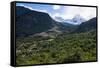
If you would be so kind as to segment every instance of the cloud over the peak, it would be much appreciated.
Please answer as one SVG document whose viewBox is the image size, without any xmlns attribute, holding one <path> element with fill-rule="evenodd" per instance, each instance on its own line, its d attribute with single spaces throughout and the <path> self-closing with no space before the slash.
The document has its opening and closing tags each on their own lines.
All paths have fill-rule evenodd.
<svg viewBox="0 0 100 68">
<path fill-rule="evenodd" d="M 61 6 L 57 5 L 53 5 L 53 9 L 56 10 L 60 9 Z"/>
<path fill-rule="evenodd" d="M 63 14 L 62 14 L 64 18 L 70 18 L 70 19 L 74 17 L 75 15 L 79 15 L 86 19 L 87 20 L 92 19 L 90 18 L 96 17 L 96 8 L 92 7 L 84 7 L 70 6 L 66 7 L 65 5 L 64 12 Z"/>
</svg>

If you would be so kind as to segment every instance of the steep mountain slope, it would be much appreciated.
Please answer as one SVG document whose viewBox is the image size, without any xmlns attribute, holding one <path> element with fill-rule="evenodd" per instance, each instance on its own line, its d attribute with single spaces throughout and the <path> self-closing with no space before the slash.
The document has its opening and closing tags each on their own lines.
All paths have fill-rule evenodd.
<svg viewBox="0 0 100 68">
<path fill-rule="evenodd" d="M 17 6 L 16 9 L 16 15 L 17 17 L 25 14 L 29 12 L 30 12 L 30 10 L 25 8 L 21 6 Z"/>
<path fill-rule="evenodd" d="M 62 30 L 65 29 L 64 25 L 63 25 L 59 22 L 54 21 L 47 13 L 40 12 L 28 9 L 28 8 L 17 6 L 16 9 L 17 9 L 16 12 L 17 16 L 16 14 L 16 35 L 17 37 L 22 36 L 26 36 L 34 34 L 43 32 L 47 32 L 47 31 L 52 29 L 56 27 L 55 31 L 56 30 L 59 31 L 60 30 L 64 31 Z"/>
<path fill-rule="evenodd" d="M 77 32 L 84 32 L 92 30 L 92 29 L 96 29 L 97 22 L 96 18 L 97 20 L 96 16 L 95 18 L 93 18 L 87 21 L 82 23 L 83 24 L 80 24 L 76 31 Z"/>
</svg>

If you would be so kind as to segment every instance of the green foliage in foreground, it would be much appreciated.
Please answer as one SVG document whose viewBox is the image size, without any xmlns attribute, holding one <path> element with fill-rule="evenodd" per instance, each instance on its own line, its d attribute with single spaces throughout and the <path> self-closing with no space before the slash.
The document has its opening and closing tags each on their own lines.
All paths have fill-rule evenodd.
<svg viewBox="0 0 100 68">
<path fill-rule="evenodd" d="M 58 63 L 76 62 L 85 61 L 95 61 L 96 59 L 96 32 L 94 29 L 93 31 L 82 33 L 66 34 L 60 35 L 55 38 L 45 37 L 29 37 L 17 39 L 16 46 L 16 61 L 17 65 L 21 65 L 36 64 Z"/>
</svg>

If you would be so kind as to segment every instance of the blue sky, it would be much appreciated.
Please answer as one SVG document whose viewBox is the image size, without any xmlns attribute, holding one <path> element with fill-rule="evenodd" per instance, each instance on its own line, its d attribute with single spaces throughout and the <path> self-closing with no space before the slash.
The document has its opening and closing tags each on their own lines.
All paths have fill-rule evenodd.
<svg viewBox="0 0 100 68">
<path fill-rule="evenodd" d="M 85 19 L 88 20 L 94 17 L 96 17 L 96 8 L 94 7 L 84 7 L 72 6 L 68 6 L 56 5 L 52 5 L 44 4 L 46 5 L 41 4 L 37 4 L 27 3 L 16 3 L 16 6 L 23 6 L 32 10 L 34 10 L 47 13 L 54 19 L 57 17 L 60 17 L 64 19 L 64 20 L 68 19 L 72 19 L 74 16 L 79 15 Z"/>
</svg>

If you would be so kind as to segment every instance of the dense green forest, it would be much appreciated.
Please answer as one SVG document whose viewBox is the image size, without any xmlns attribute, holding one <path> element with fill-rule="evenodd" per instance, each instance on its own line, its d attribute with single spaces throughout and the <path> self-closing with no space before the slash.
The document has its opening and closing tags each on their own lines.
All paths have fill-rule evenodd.
<svg viewBox="0 0 100 68">
<path fill-rule="evenodd" d="M 16 54 L 17 52 L 16 57 L 17 61 L 15 62 L 19 65 L 36 64 L 58 63 L 76 62 L 85 61 L 95 61 L 96 59 L 96 31 L 94 30 L 93 30 L 86 32 L 82 33 L 66 34 L 67 33 L 58 36 L 54 38 L 48 37 L 36 36 L 38 37 L 30 37 L 18 38 L 16 44 L 17 44 L 16 47 L 16 51 L 17 49 Z"/>
</svg>

